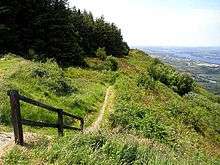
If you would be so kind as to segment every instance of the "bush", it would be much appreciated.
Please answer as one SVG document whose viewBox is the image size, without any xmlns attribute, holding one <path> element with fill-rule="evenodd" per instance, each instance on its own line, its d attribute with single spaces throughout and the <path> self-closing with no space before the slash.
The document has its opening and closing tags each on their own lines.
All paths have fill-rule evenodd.
<svg viewBox="0 0 220 165">
<path fill-rule="evenodd" d="M 155 89 L 155 82 L 153 78 L 147 75 L 143 74 L 141 74 L 140 76 L 139 74 L 137 81 L 137 85 L 138 87 L 142 87 L 146 89 L 151 89 L 151 90 Z"/>
<path fill-rule="evenodd" d="M 123 42 L 123 50 L 122 51 L 123 55 L 128 55 L 130 50 L 130 49 L 127 43 L 125 42 Z"/>
<path fill-rule="evenodd" d="M 32 77 L 36 78 L 40 78 L 47 77 L 50 75 L 48 73 L 45 69 L 41 68 L 34 68 L 32 72 Z"/>
<path fill-rule="evenodd" d="M 107 56 L 105 49 L 106 48 L 98 48 L 96 52 L 96 56 L 103 61 L 106 60 Z"/>
<path fill-rule="evenodd" d="M 96 70 L 103 71 L 101 70 L 113 71 L 117 71 L 118 69 L 118 63 L 116 58 L 112 56 L 108 56 L 105 60 L 101 62 L 99 61 L 91 66 L 89 67 L 94 69 Z"/>
<path fill-rule="evenodd" d="M 155 65 L 160 64 L 162 64 L 161 60 L 157 58 L 154 58 L 153 61 L 154 66 Z"/>
<path fill-rule="evenodd" d="M 111 56 L 108 56 L 106 59 L 105 65 L 107 70 L 116 71 L 118 70 L 118 63 L 115 57 Z"/>
<path fill-rule="evenodd" d="M 155 62 L 158 64 L 154 65 L 151 65 L 148 71 L 150 76 L 154 79 L 159 81 L 166 85 L 172 89 L 181 96 L 182 96 L 192 91 L 193 91 L 195 82 L 194 82 L 193 78 L 186 74 L 182 74 L 177 72 L 171 67 L 165 65 L 161 63 Z"/>
<path fill-rule="evenodd" d="M 60 69 L 56 63 L 52 61 L 48 61 L 47 63 L 41 64 L 39 66 L 35 66 L 35 68 L 32 68 L 31 75 L 32 77 L 37 79 L 41 84 L 47 86 L 48 89 L 53 93 L 58 96 L 65 96 L 70 94 L 76 91 L 77 89 L 68 84 L 70 84 L 70 83 L 67 78 L 65 78 L 63 74 L 64 74 L 62 69 Z"/>
<path fill-rule="evenodd" d="M 66 79 L 65 78 L 61 78 L 63 79 L 57 80 L 56 81 L 51 83 L 50 85 L 49 83 L 50 87 L 50 88 L 54 93 L 55 94 L 58 96 L 64 96 L 69 95 L 77 90 L 77 89 L 74 88 L 70 86 Z"/>
<path fill-rule="evenodd" d="M 134 164 L 132 163 L 136 160 L 138 153 L 138 145 L 133 145 L 125 144 L 120 154 L 120 160 L 121 164 L 129 164 L 127 165 Z"/>
<path fill-rule="evenodd" d="M 173 85 L 177 87 L 174 91 L 178 93 L 178 94 L 182 96 L 192 91 L 193 91 L 194 87 L 194 81 L 189 75 L 185 74 L 181 74 L 179 75 L 178 75 L 174 81 Z"/>
<path fill-rule="evenodd" d="M 165 125 L 154 115 L 156 114 L 151 113 L 151 110 L 145 108 L 127 105 L 122 103 L 123 104 L 119 104 L 116 106 L 114 114 L 111 114 L 110 119 L 112 128 L 119 126 L 126 130 L 134 130 L 138 132 L 143 134 L 146 138 L 149 138 L 157 140 L 161 142 L 169 142 L 169 131 Z"/>
</svg>

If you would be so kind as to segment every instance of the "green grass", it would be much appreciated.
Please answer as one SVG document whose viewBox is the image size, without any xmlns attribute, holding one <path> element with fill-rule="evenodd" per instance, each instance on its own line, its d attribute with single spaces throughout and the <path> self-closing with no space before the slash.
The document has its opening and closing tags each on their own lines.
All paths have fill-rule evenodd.
<svg viewBox="0 0 220 165">
<path fill-rule="evenodd" d="M 104 62 L 94 58 L 89 58 L 86 60 L 88 64 L 88 68 L 73 68 L 61 69 L 52 60 L 45 63 L 32 62 L 13 57 L 7 58 L 0 62 L 0 67 L 5 75 L 3 79 L 3 89 L 0 93 L 0 98 L 5 101 L 0 104 L 3 121 L 6 125 L 9 121 L 9 110 L 8 99 L 5 92 L 9 89 L 17 89 L 23 94 L 27 96 L 43 102 L 63 109 L 74 114 L 85 117 L 87 127 L 94 121 L 103 102 L 106 89 L 109 85 L 113 85 L 115 97 L 111 112 L 105 112 L 105 116 L 102 133 L 90 135 L 66 131 L 66 136 L 59 139 L 54 136 L 57 130 L 49 131 L 53 140 L 48 141 L 45 136 L 34 142 L 29 142 L 29 146 L 21 147 L 17 146 L 7 154 L 4 160 L 6 164 L 220 164 L 220 110 L 219 97 L 207 91 L 196 83 L 192 91 L 183 96 L 179 95 L 172 86 L 155 79 L 149 74 L 150 69 L 156 60 L 138 50 L 131 50 L 129 56 L 117 59 L 118 65 L 118 70 L 114 72 L 101 69 Z M 37 108 L 33 108 L 22 104 L 23 116 L 36 120 L 55 121 L 56 117 Z M 33 129 L 25 127 L 26 131 L 32 131 L 42 135 L 48 134 L 47 129 Z M 169 73 L 169 66 L 166 77 L 172 77 L 174 72 L 172 67 Z M 64 122 L 71 123 L 67 118 Z"/>
<path fill-rule="evenodd" d="M 24 147 L 16 146 L 4 159 L 4 163 L 13 165 L 24 164 L 89 164 L 93 165 L 102 164 L 110 165 L 123 164 L 181 164 L 218 164 L 220 161 L 215 159 L 211 160 L 205 155 L 197 151 L 193 157 L 188 157 L 184 155 L 177 154 L 173 149 L 159 144 L 153 141 L 141 141 L 135 137 L 120 133 L 114 134 L 101 133 L 103 134 L 92 134 L 88 135 L 82 134 L 77 134 L 58 139 L 53 139 L 52 141 L 48 141 L 46 138 L 42 137 L 36 140 L 28 146 Z"/>
<path fill-rule="evenodd" d="M 141 135 L 172 147 L 178 152 L 183 152 L 189 155 L 194 155 L 195 150 L 197 150 L 219 158 L 220 140 L 219 127 L 220 129 L 220 104 L 218 104 L 217 97 L 203 89 L 200 86 L 196 85 L 195 89 L 191 92 L 182 97 L 175 92 L 168 86 L 159 81 L 140 78 L 143 74 L 150 77 L 148 70 L 154 61 L 155 60 L 136 50 L 133 50 L 127 59 L 120 59 L 121 67 L 120 69 L 121 73 L 115 84 L 116 96 L 115 109 L 110 118 L 110 122 L 113 128 L 116 128 L 123 132 L 128 132 L 137 135 Z M 144 79 L 145 83 L 142 82 Z"/>
<path fill-rule="evenodd" d="M 49 61 L 45 63 L 33 62 L 12 56 L 7 56 L 0 61 L 1 73 L 5 75 L 2 79 L 0 95 L 1 100 L 0 107 L 1 123 L 10 124 L 10 112 L 9 99 L 6 92 L 11 89 L 15 89 L 19 91 L 19 93 L 26 96 L 55 107 L 64 109 L 64 111 L 86 118 L 86 125 L 93 121 L 92 117 L 98 113 L 105 96 L 105 92 L 112 80 L 112 72 L 101 72 L 86 70 L 87 69 L 75 68 L 61 69 L 55 62 Z M 22 117 L 38 121 L 56 122 L 57 118 L 57 115 L 36 107 L 21 103 Z M 69 125 L 73 122 L 67 118 L 65 120 Z"/>
</svg>

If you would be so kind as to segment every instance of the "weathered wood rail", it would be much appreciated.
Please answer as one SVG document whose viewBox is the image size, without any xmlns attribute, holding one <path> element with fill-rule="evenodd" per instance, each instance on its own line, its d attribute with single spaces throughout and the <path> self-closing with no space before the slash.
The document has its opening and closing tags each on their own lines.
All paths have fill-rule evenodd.
<svg viewBox="0 0 220 165">
<path fill-rule="evenodd" d="M 51 106 L 44 104 L 34 100 L 21 95 L 20 95 L 18 91 L 14 90 L 10 90 L 9 92 L 8 90 L 8 96 L 10 97 L 11 113 L 11 118 L 14 131 L 15 143 L 21 145 L 25 144 L 24 143 L 23 132 L 22 125 L 34 126 L 41 127 L 46 127 L 57 128 L 58 130 L 58 134 L 61 136 L 63 136 L 64 129 L 68 129 L 75 130 L 83 131 L 84 121 L 84 119 L 80 117 L 76 116 L 66 112 L 61 109 L 55 108 Z M 58 118 L 57 123 L 49 123 L 33 121 L 25 119 L 22 119 L 20 105 L 20 101 L 22 101 L 32 105 L 37 106 L 49 111 L 54 112 L 58 114 Z M 67 116 L 80 121 L 80 128 L 64 125 L 63 118 L 63 116 Z"/>
</svg>

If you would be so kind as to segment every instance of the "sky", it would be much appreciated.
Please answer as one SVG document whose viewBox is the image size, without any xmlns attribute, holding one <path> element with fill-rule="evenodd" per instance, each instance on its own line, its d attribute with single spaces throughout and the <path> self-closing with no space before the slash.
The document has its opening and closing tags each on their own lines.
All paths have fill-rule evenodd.
<svg viewBox="0 0 220 165">
<path fill-rule="evenodd" d="M 81 9 L 85 9 L 92 12 L 95 17 L 99 17 L 103 14 L 107 22 L 114 22 L 121 30 L 125 41 L 128 42 L 129 46 L 201 46 L 220 46 L 220 0 L 70 0 L 70 6 L 75 6 Z"/>
</svg>

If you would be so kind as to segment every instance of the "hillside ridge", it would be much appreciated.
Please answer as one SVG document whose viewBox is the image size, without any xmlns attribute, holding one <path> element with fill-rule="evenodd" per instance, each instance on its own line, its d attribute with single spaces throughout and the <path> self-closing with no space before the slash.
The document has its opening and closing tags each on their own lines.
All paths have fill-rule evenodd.
<svg viewBox="0 0 220 165">
<path fill-rule="evenodd" d="M 168 162 L 172 164 L 194 163 L 207 164 L 219 163 L 220 159 L 220 137 L 218 131 L 219 126 L 220 108 L 218 97 L 207 91 L 193 80 L 190 77 L 178 72 L 170 66 L 158 60 L 153 58 L 141 51 L 135 49 L 130 51 L 129 55 L 124 57 L 102 60 L 96 57 L 89 57 L 86 60 L 88 66 L 84 68 L 77 67 L 61 68 L 53 61 L 48 61 L 44 63 L 26 60 L 16 56 L 6 56 L 0 62 L 0 70 L 5 75 L 2 79 L 2 89 L 0 92 L 0 98 L 4 101 L 0 103 L 1 115 L 1 122 L 5 125 L 0 125 L 1 133 L 5 130 L 11 131 L 10 124 L 9 107 L 8 98 L 6 94 L 7 90 L 12 89 L 16 89 L 24 95 L 48 104 L 64 109 L 68 112 L 85 118 L 85 133 L 81 133 L 65 130 L 65 136 L 57 139 L 57 132 L 53 129 L 41 129 L 24 127 L 24 131 L 30 133 L 35 133 L 39 135 L 35 141 L 27 140 L 31 147 L 24 147 L 14 146 L 3 158 L 4 164 L 16 164 L 21 162 L 27 164 L 32 164 L 36 162 L 54 164 L 80 164 L 79 162 L 86 164 L 117 164 L 124 162 L 124 164 L 138 164 L 141 162 L 153 164 L 165 164 Z M 28 119 L 39 121 L 52 122 L 56 122 L 56 116 L 46 113 L 40 109 L 22 103 L 22 116 Z M 65 117 L 64 123 L 75 125 L 76 123 Z M 114 71 L 111 70 L 111 59 L 115 62 Z M 48 135 L 52 139 L 47 139 Z M 145 155 L 149 155 L 147 159 Z"/>
</svg>

